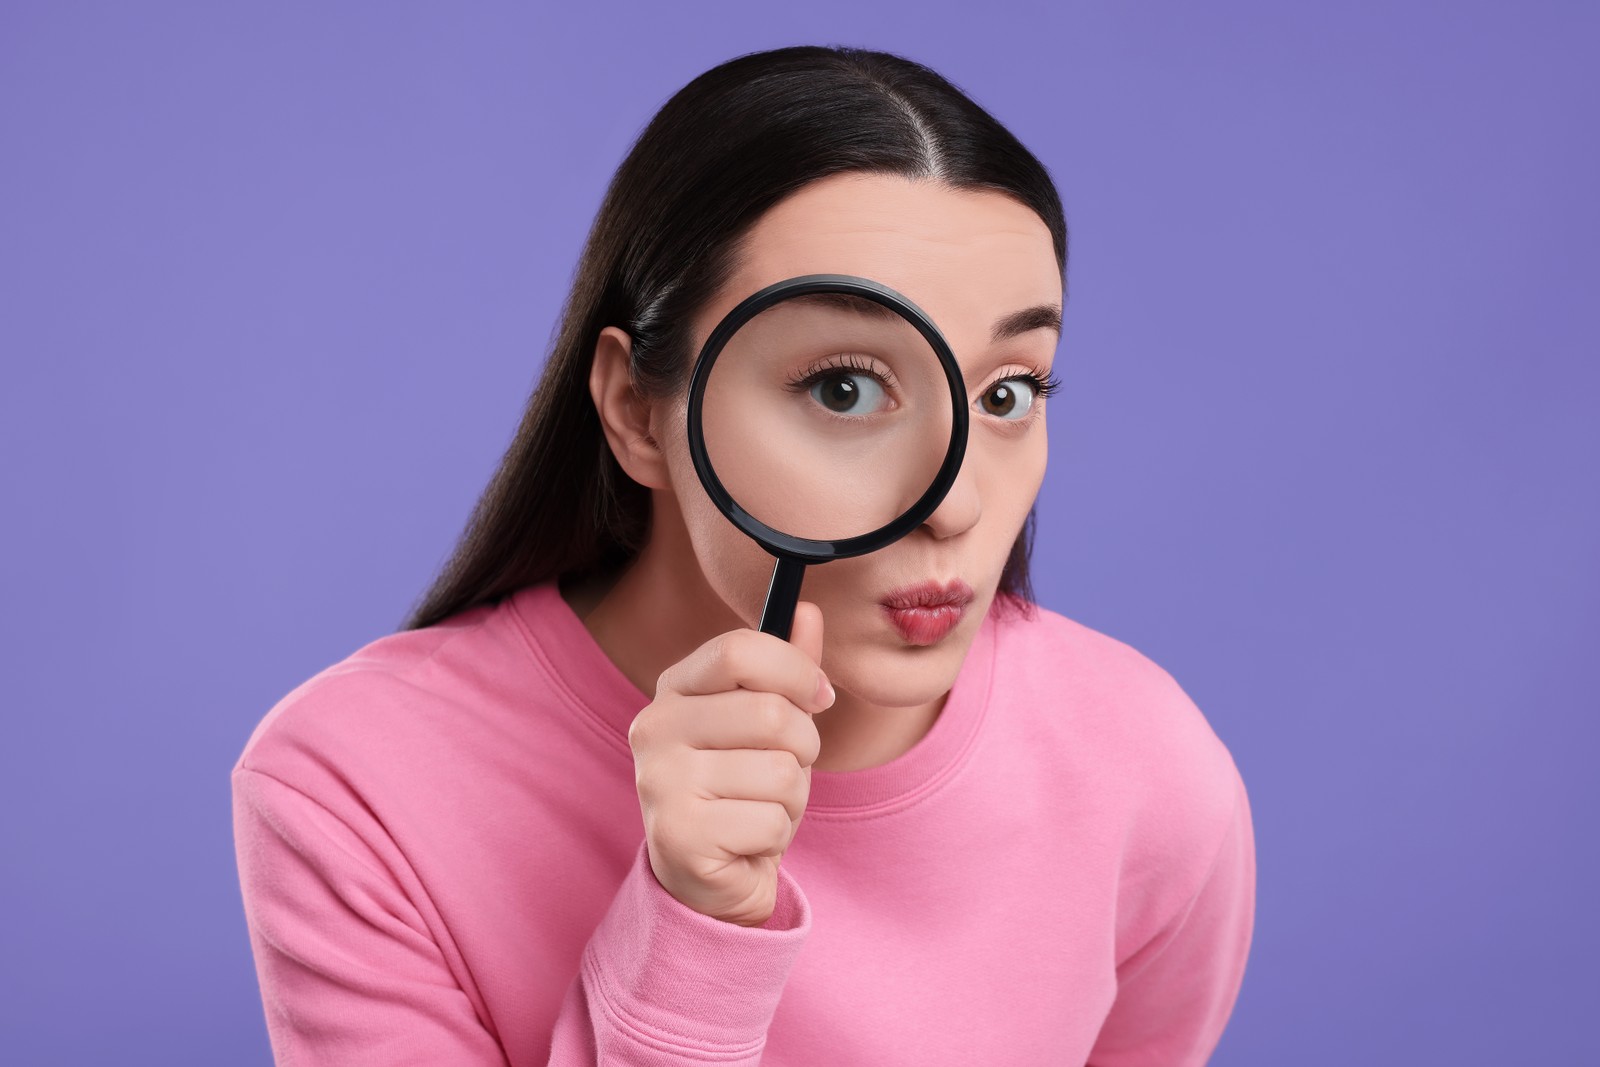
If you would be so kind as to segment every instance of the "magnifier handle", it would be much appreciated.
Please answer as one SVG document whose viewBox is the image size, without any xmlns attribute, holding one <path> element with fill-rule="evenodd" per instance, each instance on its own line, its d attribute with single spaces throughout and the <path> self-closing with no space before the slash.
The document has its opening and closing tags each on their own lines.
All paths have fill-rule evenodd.
<svg viewBox="0 0 1600 1067">
<path fill-rule="evenodd" d="M 760 631 L 774 635 L 785 641 L 789 640 L 795 608 L 798 602 L 805 564 L 785 556 L 778 556 L 762 615 Z"/>
</svg>

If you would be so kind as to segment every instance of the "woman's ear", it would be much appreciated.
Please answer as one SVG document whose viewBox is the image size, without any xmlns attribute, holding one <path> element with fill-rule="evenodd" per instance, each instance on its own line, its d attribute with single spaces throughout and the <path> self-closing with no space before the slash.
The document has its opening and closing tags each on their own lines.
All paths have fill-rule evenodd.
<svg viewBox="0 0 1600 1067">
<path fill-rule="evenodd" d="M 635 481 L 648 488 L 666 489 L 670 485 L 665 454 L 650 431 L 653 404 L 638 395 L 630 378 L 631 337 L 620 328 L 609 326 L 602 329 L 598 337 L 589 376 L 590 392 L 611 450 L 623 470 Z"/>
</svg>

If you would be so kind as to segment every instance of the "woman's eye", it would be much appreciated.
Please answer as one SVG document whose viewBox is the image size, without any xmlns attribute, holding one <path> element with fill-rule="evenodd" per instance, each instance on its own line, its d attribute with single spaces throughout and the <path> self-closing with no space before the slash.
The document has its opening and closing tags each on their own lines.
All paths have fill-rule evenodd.
<svg viewBox="0 0 1600 1067">
<path fill-rule="evenodd" d="M 866 415 L 878 410 L 885 395 L 883 387 L 873 376 L 865 373 L 836 373 L 823 376 L 812 385 L 809 392 L 821 404 L 834 413 L 848 415 Z"/>
<path fill-rule="evenodd" d="M 998 382 L 980 397 L 979 402 L 987 414 L 1014 421 L 1025 417 L 1032 406 L 1036 394 L 1032 385 L 1026 379 L 1008 379 Z"/>
</svg>

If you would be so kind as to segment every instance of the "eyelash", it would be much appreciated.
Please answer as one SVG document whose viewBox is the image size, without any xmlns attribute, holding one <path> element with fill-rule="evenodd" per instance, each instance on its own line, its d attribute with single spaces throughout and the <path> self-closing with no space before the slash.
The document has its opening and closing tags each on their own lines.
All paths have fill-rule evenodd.
<svg viewBox="0 0 1600 1067">
<path fill-rule="evenodd" d="M 792 392 L 804 392 L 829 375 L 846 369 L 871 377 L 887 390 L 893 387 L 893 380 L 853 355 L 832 358 L 830 362 L 816 364 L 789 380 L 788 387 Z M 1038 403 L 1058 391 L 1062 383 L 1054 375 L 1042 376 L 1034 370 L 1006 376 L 993 382 L 985 393 L 1006 382 L 1019 381 L 1027 383 L 1034 394 L 1034 401 L 1027 415 L 1018 420 L 1001 420 L 1017 424 L 1026 424 L 1038 417 L 1039 410 Z"/>
<path fill-rule="evenodd" d="M 1031 420 L 1038 409 L 1036 404 L 1058 391 L 1062 383 L 1053 375 L 1042 377 L 1036 372 L 1029 371 L 1024 373 L 1011 375 L 994 383 L 996 385 L 1011 381 L 1022 381 L 1027 383 L 1034 392 L 1035 406 L 1030 406 L 1029 414 L 1019 421 L 1024 422 Z"/>
<path fill-rule="evenodd" d="M 892 377 L 886 376 L 875 368 L 861 361 L 860 356 L 852 355 L 833 357 L 831 362 L 814 364 L 791 379 L 787 384 L 791 391 L 802 392 L 807 390 L 818 381 L 838 371 L 849 370 L 868 376 L 876 381 L 887 390 L 894 385 Z"/>
</svg>

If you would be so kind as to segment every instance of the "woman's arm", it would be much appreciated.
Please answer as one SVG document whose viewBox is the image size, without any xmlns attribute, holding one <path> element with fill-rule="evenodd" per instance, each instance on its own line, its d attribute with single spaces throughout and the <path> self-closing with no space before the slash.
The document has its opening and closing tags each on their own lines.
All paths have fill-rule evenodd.
<svg viewBox="0 0 1600 1067">
<path fill-rule="evenodd" d="M 506 1065 L 507 1057 L 452 974 L 441 951 L 405 892 L 360 836 L 314 799 L 267 774 L 239 767 L 232 776 L 235 847 L 244 905 L 269 1034 L 277 1062 L 301 1064 L 421 1064 Z"/>
<path fill-rule="evenodd" d="M 1236 797 L 1232 818 L 1206 879 L 1195 896 L 1143 947 L 1119 967 L 1117 996 L 1089 1057 L 1088 1067 L 1199 1067 L 1207 1062 L 1229 1019 L 1241 985 L 1253 933 L 1255 893 L 1255 851 L 1250 808 L 1243 782 L 1236 777 Z"/>
<path fill-rule="evenodd" d="M 509 1054 L 460 983 L 408 893 L 365 837 L 311 796 L 264 772 L 239 766 L 232 775 L 235 845 L 244 904 L 272 1048 L 277 1062 L 301 1065 L 457 1065 L 471 1067 L 531 1062 Z M 780 871 L 778 908 L 765 926 L 748 928 L 702 916 L 676 901 L 655 881 L 642 844 L 609 909 L 588 944 L 555 1023 L 548 1067 L 606 1064 L 658 1067 L 715 1061 L 732 1066 L 759 1063 L 768 1026 L 810 922 L 806 901 L 788 874 Z M 375 817 L 365 834 L 384 834 Z"/>
</svg>

